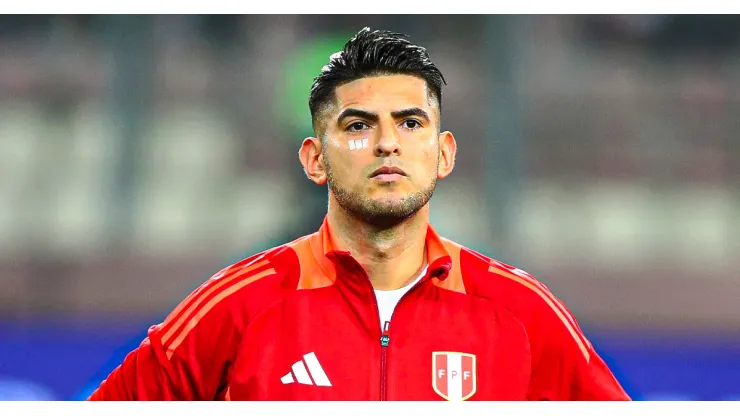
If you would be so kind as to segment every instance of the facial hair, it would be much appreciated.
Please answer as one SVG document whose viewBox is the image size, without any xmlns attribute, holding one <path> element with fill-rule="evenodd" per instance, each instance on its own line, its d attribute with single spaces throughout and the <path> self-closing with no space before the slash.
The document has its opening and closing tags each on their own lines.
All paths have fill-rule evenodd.
<svg viewBox="0 0 740 416">
<path fill-rule="evenodd" d="M 398 224 L 411 217 L 427 204 L 433 195 L 437 181 L 437 172 L 435 172 L 430 185 L 424 189 L 407 196 L 399 201 L 378 201 L 350 189 L 344 189 L 339 186 L 331 168 L 328 158 L 324 157 L 328 185 L 340 207 L 353 216 L 368 224 L 384 228 Z"/>
</svg>

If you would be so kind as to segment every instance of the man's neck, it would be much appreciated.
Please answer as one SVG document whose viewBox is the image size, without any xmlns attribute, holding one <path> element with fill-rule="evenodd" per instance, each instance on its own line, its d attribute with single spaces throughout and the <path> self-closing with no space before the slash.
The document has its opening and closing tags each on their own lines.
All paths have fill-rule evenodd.
<svg viewBox="0 0 740 416">
<path fill-rule="evenodd" d="M 400 288 L 410 283 L 417 277 L 426 263 L 426 235 L 428 227 L 428 206 L 424 207 L 410 218 L 394 226 L 381 228 L 366 223 L 350 215 L 335 203 L 329 205 L 328 222 L 339 249 L 349 251 L 367 272 L 374 288 L 378 290 L 391 290 Z"/>
</svg>

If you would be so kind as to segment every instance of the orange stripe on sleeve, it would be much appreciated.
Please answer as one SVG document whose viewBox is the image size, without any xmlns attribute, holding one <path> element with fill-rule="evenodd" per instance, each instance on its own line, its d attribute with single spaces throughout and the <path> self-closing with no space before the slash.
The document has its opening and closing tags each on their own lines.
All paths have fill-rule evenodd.
<svg viewBox="0 0 740 416">
<path fill-rule="evenodd" d="M 167 357 L 171 358 L 177 348 L 183 341 L 188 334 L 196 327 L 198 323 L 211 309 L 225 298 L 244 287 L 264 277 L 276 274 L 274 269 L 268 269 L 259 273 L 233 285 L 224 290 L 214 297 L 198 310 L 195 314 L 187 323 L 178 337 L 173 340 L 171 344 L 167 349 Z"/>
<path fill-rule="evenodd" d="M 590 361 L 590 354 L 583 340 L 585 339 L 576 326 L 572 324 L 570 314 L 561 310 L 554 302 L 557 302 L 556 298 L 528 280 L 520 276 L 501 270 L 494 266 L 490 266 L 488 271 L 507 278 L 517 282 L 530 289 L 543 299 L 555 313 L 568 330 L 584 356 L 587 362 Z"/>
<path fill-rule="evenodd" d="M 183 310 L 199 298 L 202 293 L 202 288 L 198 288 L 197 290 L 190 294 L 187 298 L 180 302 L 177 306 L 167 317 L 161 325 L 161 328 L 164 330 L 174 322 Z M 238 265 L 230 265 L 217 273 L 208 280 L 217 279 L 240 268 Z"/>
<path fill-rule="evenodd" d="M 219 290 L 234 280 L 244 275 L 268 264 L 268 260 L 263 260 L 258 262 L 249 264 L 239 268 L 232 268 L 220 276 L 218 274 L 209 280 L 216 283 L 204 290 L 200 290 L 194 293 L 185 300 L 181 304 L 165 321 L 165 325 L 176 317 L 183 308 L 187 305 L 186 313 L 182 313 L 179 317 L 162 336 L 162 344 L 165 344 L 183 325 L 189 316 L 213 293 Z"/>
<path fill-rule="evenodd" d="M 177 320 L 180 314 L 185 308 L 190 306 L 194 302 L 198 300 L 201 296 L 204 288 L 202 286 L 192 293 L 184 300 L 169 314 L 161 326 L 163 332 L 169 332 L 168 326 L 171 326 L 175 320 Z M 210 278 L 209 281 L 216 280 L 229 276 L 236 271 L 237 271 L 256 262 L 264 257 L 264 253 L 256 258 L 251 260 L 247 265 L 238 263 L 226 267 Z"/>
<path fill-rule="evenodd" d="M 592 348 L 590 341 L 583 334 L 574 318 L 568 311 L 564 304 L 560 300 L 554 296 L 550 295 L 550 298 L 553 302 L 560 310 L 563 314 L 569 321 L 572 326 L 578 330 L 577 332 L 586 346 Z M 520 273 L 513 273 L 516 275 L 541 288 L 544 293 L 550 293 L 546 286 L 542 283 L 538 281 L 532 276 L 523 270 L 517 269 Z"/>
<path fill-rule="evenodd" d="M 533 284 L 541 288 L 546 291 L 548 290 L 545 285 L 541 282 L 537 281 L 535 278 L 525 271 L 517 268 L 513 266 L 502 263 L 494 259 L 491 264 L 493 267 L 497 267 L 502 268 L 508 271 L 529 281 Z"/>
</svg>

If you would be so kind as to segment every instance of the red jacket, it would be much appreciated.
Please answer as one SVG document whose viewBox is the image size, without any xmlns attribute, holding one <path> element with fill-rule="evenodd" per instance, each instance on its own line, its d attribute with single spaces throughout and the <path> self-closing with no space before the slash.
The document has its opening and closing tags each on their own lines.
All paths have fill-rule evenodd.
<svg viewBox="0 0 740 416">
<path fill-rule="evenodd" d="M 245 259 L 217 273 L 182 302 L 162 323 L 149 328 L 148 336 L 98 388 L 89 400 L 434 400 L 453 399 L 486 400 L 630 400 L 623 389 L 591 345 L 566 307 L 542 284 L 528 274 L 440 237 L 429 225 L 426 241 L 429 271 L 400 301 L 393 313 L 392 326 L 381 333 L 375 294 L 365 271 L 349 253 L 335 250 L 326 219 L 318 232 Z"/>
</svg>

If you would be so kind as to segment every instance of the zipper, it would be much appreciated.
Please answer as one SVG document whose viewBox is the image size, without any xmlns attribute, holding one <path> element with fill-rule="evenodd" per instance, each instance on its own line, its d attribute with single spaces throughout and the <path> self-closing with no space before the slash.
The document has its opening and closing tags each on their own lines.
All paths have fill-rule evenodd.
<svg viewBox="0 0 740 416">
<path fill-rule="evenodd" d="M 385 401 L 387 393 L 387 353 L 390 342 L 390 321 L 384 322 L 380 340 L 381 348 L 381 375 L 380 398 L 381 401 Z M 403 302 L 405 298 L 419 287 L 426 276 L 423 276 L 421 280 L 408 290 L 399 300 L 391 315 L 391 322 L 400 304 Z M 365 275 L 366 276 L 373 292 L 373 297 L 378 318 L 378 323 L 380 323 L 380 314 L 376 295 L 375 297 L 374 289 L 371 284 L 366 272 Z M 364 273 L 364 268 L 360 267 Z"/>
<path fill-rule="evenodd" d="M 386 400 L 387 372 L 386 368 L 387 358 L 387 349 L 390 342 L 389 329 L 390 321 L 385 321 L 380 341 L 381 345 L 381 375 L 380 398 L 381 402 Z"/>
<path fill-rule="evenodd" d="M 387 350 L 390 340 L 387 330 L 389 326 L 388 321 L 385 326 L 385 330 L 381 330 L 381 335 L 380 340 L 381 346 L 380 395 L 380 401 L 386 401 L 386 386 L 387 382 L 386 367 L 386 358 Z M 366 271 L 357 261 L 353 259 L 357 268 L 363 276 L 364 276 L 371 293 L 377 319 L 377 325 L 379 326 L 381 322 L 379 307 L 376 294 L 375 296 L 374 288 Z"/>
<path fill-rule="evenodd" d="M 383 326 L 380 339 L 381 349 L 381 366 L 380 389 L 380 401 L 386 401 L 387 377 L 387 352 L 390 342 L 390 335 L 389 331 L 390 327 L 390 322 L 386 321 Z M 380 313 L 377 298 L 375 295 L 374 288 L 366 271 L 355 259 L 353 259 L 357 268 L 364 277 L 370 289 L 377 318 L 378 326 L 380 323 Z M 405 298 L 419 286 L 426 276 L 425 276 L 411 288 L 402 296 L 391 314 L 391 321 L 395 314 L 396 310 L 403 300 Z"/>
</svg>

